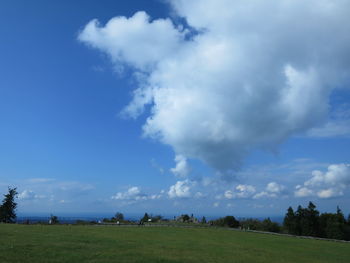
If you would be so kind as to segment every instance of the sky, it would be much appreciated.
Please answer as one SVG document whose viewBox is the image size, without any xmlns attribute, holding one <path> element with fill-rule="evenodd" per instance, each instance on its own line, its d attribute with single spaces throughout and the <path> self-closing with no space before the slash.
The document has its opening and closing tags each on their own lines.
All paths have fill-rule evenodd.
<svg viewBox="0 0 350 263">
<path fill-rule="evenodd" d="M 18 187 L 18 215 L 55 214 L 59 215 L 108 214 L 140 215 L 145 212 L 172 216 L 185 213 L 212 216 L 232 215 L 242 217 L 282 216 L 289 207 L 305 206 L 312 200 L 321 212 L 335 212 L 338 205 L 346 214 L 350 213 L 350 20 L 350 2 L 345 0 L 276 1 L 211 0 L 87 1 L 1 0 L 0 8 L 0 194 L 6 193 L 8 187 Z"/>
</svg>

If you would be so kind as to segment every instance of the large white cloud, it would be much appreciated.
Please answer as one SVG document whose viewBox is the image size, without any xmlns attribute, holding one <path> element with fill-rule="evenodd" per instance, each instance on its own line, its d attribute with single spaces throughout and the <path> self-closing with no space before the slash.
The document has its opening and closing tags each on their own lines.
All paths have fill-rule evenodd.
<svg viewBox="0 0 350 263">
<path fill-rule="evenodd" d="M 312 176 L 309 180 L 305 181 L 303 185 L 296 186 L 295 197 L 301 197 L 316 196 L 320 198 L 329 198 L 343 195 L 345 190 L 350 187 L 350 164 L 331 164 L 326 172 L 315 170 L 312 172 Z"/>
<path fill-rule="evenodd" d="M 93 20 L 80 33 L 79 40 L 108 54 L 117 66 L 126 65 L 132 66 L 139 77 L 139 87 L 134 90 L 134 97 L 124 112 L 134 117 L 141 113 L 146 105 L 150 105 L 151 112 L 143 128 L 144 134 L 172 146 L 176 154 L 188 158 L 200 159 L 222 173 L 226 173 L 239 168 L 245 156 L 254 149 L 274 149 L 287 138 L 316 126 L 326 120 L 329 106 L 329 96 L 334 88 L 348 85 L 350 70 L 350 15 L 350 2 L 345 0 L 294 0 L 238 1 L 224 0 L 170 1 L 177 15 L 185 18 L 190 26 L 197 31 L 185 30 L 176 26 L 168 19 L 151 20 L 144 12 L 138 12 L 132 18 L 119 17 L 113 18 L 104 26 Z"/>
</svg>

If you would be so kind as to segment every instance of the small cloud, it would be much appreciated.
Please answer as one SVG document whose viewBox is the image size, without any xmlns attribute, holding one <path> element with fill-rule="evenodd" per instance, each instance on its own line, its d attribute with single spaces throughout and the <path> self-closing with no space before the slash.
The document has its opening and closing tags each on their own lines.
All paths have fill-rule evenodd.
<svg viewBox="0 0 350 263">
<path fill-rule="evenodd" d="M 271 182 L 269 183 L 268 183 L 265 189 L 265 191 L 263 191 L 254 195 L 253 199 L 268 198 L 275 198 L 280 194 L 284 192 L 285 188 L 284 186 L 279 184 L 275 182 Z"/>
<path fill-rule="evenodd" d="M 236 186 L 234 191 L 229 190 L 225 191 L 224 196 L 224 197 L 228 199 L 241 198 L 249 198 L 253 196 L 253 195 L 256 191 L 255 187 L 251 185 L 247 185 L 239 184 L 240 185 Z"/>
<path fill-rule="evenodd" d="M 266 191 L 271 193 L 275 193 L 278 194 L 282 192 L 285 188 L 284 186 L 279 184 L 275 182 L 270 182 L 266 187 Z"/>
<path fill-rule="evenodd" d="M 234 193 L 232 191 L 228 190 L 227 191 L 226 190 L 224 194 L 225 198 L 229 199 L 233 199 L 234 197 Z"/>
<path fill-rule="evenodd" d="M 275 198 L 278 196 L 274 193 L 270 193 L 265 191 L 261 191 L 263 192 L 258 193 L 253 196 L 253 199 L 268 198 Z"/>
<path fill-rule="evenodd" d="M 195 192 L 197 193 L 193 196 L 197 199 L 199 199 L 205 197 L 205 195 L 201 192 Z"/>
<path fill-rule="evenodd" d="M 301 188 L 297 188 L 297 189 L 294 193 L 295 197 L 306 197 L 314 195 L 313 191 L 309 189 L 306 187 L 299 187 Z"/>
<path fill-rule="evenodd" d="M 46 197 L 44 195 L 40 195 L 34 194 L 36 193 L 30 190 L 25 190 L 18 194 L 19 201 L 20 200 L 27 200 L 42 199 Z"/>
<path fill-rule="evenodd" d="M 338 189 L 332 188 L 328 188 L 330 189 L 324 189 L 317 192 L 317 196 L 320 198 L 329 198 L 337 196 L 339 196 L 343 195 L 343 191 Z"/>
<path fill-rule="evenodd" d="M 186 198 L 191 197 L 191 188 L 193 187 L 194 183 L 195 182 L 190 181 L 187 179 L 185 180 L 176 182 L 175 185 L 172 185 L 169 190 L 168 193 L 169 198 Z"/>
<path fill-rule="evenodd" d="M 115 195 L 111 197 L 111 199 L 118 200 L 125 200 L 134 201 L 147 200 L 148 198 L 148 196 L 146 194 L 142 193 L 139 187 L 134 186 L 134 187 L 129 188 L 126 192 L 119 192 Z"/>
<path fill-rule="evenodd" d="M 219 208 L 220 203 L 219 202 L 215 202 L 213 205 L 213 207 L 217 208 L 218 206 Z"/>
<path fill-rule="evenodd" d="M 160 194 L 156 195 L 158 194 L 153 194 L 155 195 L 151 195 L 150 194 L 149 199 L 154 200 L 159 199 L 163 196 Z"/>
<path fill-rule="evenodd" d="M 176 165 L 175 167 L 170 169 L 171 172 L 176 176 L 182 178 L 184 178 L 188 176 L 191 170 L 190 166 L 188 165 L 187 160 L 183 155 L 176 155 L 175 158 Z"/>
</svg>

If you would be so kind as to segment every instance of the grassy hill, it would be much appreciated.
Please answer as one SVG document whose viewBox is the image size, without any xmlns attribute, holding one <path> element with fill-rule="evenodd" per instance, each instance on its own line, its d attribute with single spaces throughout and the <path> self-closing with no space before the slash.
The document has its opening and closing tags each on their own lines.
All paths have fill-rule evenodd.
<svg viewBox="0 0 350 263">
<path fill-rule="evenodd" d="M 225 229 L 198 228 L 158 227 L 128 227 L 108 226 L 30 225 L 14 225 L 0 224 L 0 262 L 127 262 L 237 262 L 305 262 L 309 263 L 316 262 L 349 262 L 350 254 L 350 244 L 326 241 L 303 239 L 289 237 L 233 231 Z"/>
</svg>

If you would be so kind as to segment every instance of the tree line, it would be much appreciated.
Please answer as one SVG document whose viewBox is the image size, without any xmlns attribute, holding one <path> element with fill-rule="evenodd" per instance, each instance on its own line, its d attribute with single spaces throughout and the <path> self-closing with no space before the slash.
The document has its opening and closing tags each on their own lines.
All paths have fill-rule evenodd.
<svg viewBox="0 0 350 263">
<path fill-rule="evenodd" d="M 350 214 L 347 219 L 346 219 L 343 213 L 339 207 L 337 207 L 336 213 L 324 213 L 320 214 L 315 205 L 310 201 L 307 208 L 303 208 L 300 204 L 295 212 L 292 207 L 289 207 L 285 216 L 284 219 L 283 225 L 287 233 L 295 235 L 310 236 L 325 238 L 335 239 L 350 240 Z"/>
<path fill-rule="evenodd" d="M 210 224 L 216 226 L 239 228 L 247 230 L 254 230 L 289 234 L 303 236 L 309 236 L 333 239 L 346 240 L 350 240 L 350 214 L 347 219 L 346 219 L 341 209 L 337 206 L 336 213 L 321 213 L 316 209 L 316 205 L 310 202 L 305 209 L 300 204 L 295 212 L 292 207 L 289 207 L 283 221 L 282 225 L 272 221 L 268 218 L 261 220 L 251 218 L 238 220 L 232 216 L 223 217 L 215 220 L 209 221 Z"/>
<path fill-rule="evenodd" d="M 316 205 L 310 202 L 305 209 L 300 204 L 295 212 L 291 206 L 287 209 L 282 226 L 268 218 L 261 220 L 251 218 L 238 220 L 233 216 L 230 215 L 213 220 L 207 221 L 204 215 L 201 220 L 196 219 L 193 215 L 184 214 L 178 217 L 174 217 L 174 221 L 189 223 L 204 224 L 213 226 L 237 228 L 248 230 L 255 230 L 282 233 L 286 233 L 294 235 L 307 236 L 345 240 L 350 240 L 350 213 L 347 219 L 346 219 L 341 209 L 337 207 L 336 213 L 321 213 L 316 209 Z M 8 188 L 8 193 L 4 195 L 0 208 L 0 222 L 5 223 L 15 223 L 16 219 L 16 211 L 17 203 L 14 201 L 18 194 L 16 188 Z M 147 213 L 140 219 L 139 224 L 150 222 L 170 221 L 159 215 L 153 216 Z M 105 222 L 132 223 L 125 219 L 122 213 L 118 212 L 110 219 L 105 218 L 103 221 Z M 59 222 L 57 216 L 51 215 L 50 223 L 54 224 Z"/>
</svg>

